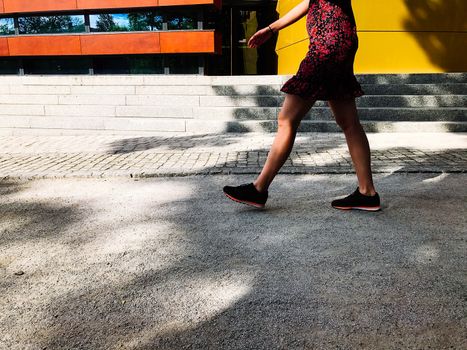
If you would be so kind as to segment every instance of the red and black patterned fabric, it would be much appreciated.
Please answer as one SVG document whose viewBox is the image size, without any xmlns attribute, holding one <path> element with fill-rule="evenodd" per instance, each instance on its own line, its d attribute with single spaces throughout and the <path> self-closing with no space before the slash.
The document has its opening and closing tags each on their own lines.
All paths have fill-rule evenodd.
<svg viewBox="0 0 467 350">
<path fill-rule="evenodd" d="M 281 91 L 286 93 L 298 95 L 306 99 L 321 100 L 338 100 L 359 97 L 365 94 L 355 77 L 353 68 L 355 56 L 358 48 L 358 41 L 356 25 L 351 5 L 351 0 L 311 0 L 306 20 L 306 25 L 310 40 L 308 53 L 301 63 L 297 73 L 282 86 Z"/>
</svg>

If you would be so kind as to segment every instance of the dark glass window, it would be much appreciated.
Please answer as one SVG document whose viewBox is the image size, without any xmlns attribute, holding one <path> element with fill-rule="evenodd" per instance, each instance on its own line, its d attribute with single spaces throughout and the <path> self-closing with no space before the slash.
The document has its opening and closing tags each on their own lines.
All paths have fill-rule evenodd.
<svg viewBox="0 0 467 350">
<path fill-rule="evenodd" d="M 166 66 L 168 66 L 170 74 L 198 74 L 199 72 L 198 66 L 199 68 L 198 56 L 184 55 L 176 55 L 172 56 L 166 56 L 165 59 Z"/>
<path fill-rule="evenodd" d="M 84 15 L 60 15 L 58 16 L 41 16 L 21 17 L 18 19 L 19 23 L 19 30 L 20 34 L 31 34 L 54 33 L 77 33 L 85 31 L 84 19 Z"/>
<path fill-rule="evenodd" d="M 131 65 L 130 74 L 164 74 L 163 62 L 163 58 L 160 56 L 153 56 L 151 57 L 132 57 L 130 63 L 131 61 Z"/>
<path fill-rule="evenodd" d="M 163 58 L 160 56 L 100 56 L 94 58 L 94 73 L 97 74 L 164 74 L 163 62 Z"/>
<path fill-rule="evenodd" d="M 90 15 L 90 23 L 91 31 L 96 32 L 113 32 L 130 31 L 130 22 L 128 14 L 97 14 L 95 15 Z"/>
<path fill-rule="evenodd" d="M 0 74 L 18 74 L 19 70 L 19 63 L 18 59 L 14 58 L 3 58 L 5 59 L 0 59 Z"/>
<path fill-rule="evenodd" d="M 203 28 L 206 29 L 211 29 L 222 30 L 223 26 L 223 23 L 228 22 L 229 22 L 227 19 L 220 16 L 217 10 L 207 10 L 204 14 L 204 21 Z"/>
<path fill-rule="evenodd" d="M 163 29 L 163 17 L 160 15 L 153 12 L 146 12 L 144 13 L 131 13 L 128 15 L 129 19 L 129 26 L 131 31 L 155 31 Z"/>
<path fill-rule="evenodd" d="M 37 58 L 28 58 L 23 60 L 25 74 L 88 74 L 91 66 L 91 62 L 90 58 L 84 57 L 39 57 Z"/>
<path fill-rule="evenodd" d="M 0 35 L 8 35 L 15 34 L 14 23 L 14 19 L 12 18 L 0 18 Z"/>
<path fill-rule="evenodd" d="M 196 14 L 190 14 L 178 12 L 174 12 L 170 11 L 165 15 L 168 27 L 168 30 L 184 30 L 197 29 L 197 18 Z"/>
<path fill-rule="evenodd" d="M 140 13 L 118 14 L 100 14 L 90 15 L 90 19 L 91 31 L 96 32 L 134 31 L 155 31 L 163 29 L 163 17 L 160 15 L 153 12 L 142 12 Z"/>
</svg>

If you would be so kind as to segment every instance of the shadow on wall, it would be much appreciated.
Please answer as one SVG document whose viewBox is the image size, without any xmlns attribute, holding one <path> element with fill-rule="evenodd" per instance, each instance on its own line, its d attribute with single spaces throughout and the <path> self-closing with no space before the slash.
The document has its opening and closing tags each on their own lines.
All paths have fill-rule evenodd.
<svg viewBox="0 0 467 350">
<path fill-rule="evenodd" d="M 467 52 L 467 23 L 465 19 L 465 13 L 467 13 L 467 2 L 463 0 L 405 0 L 405 4 L 410 14 L 410 18 L 407 19 L 404 24 L 405 29 L 411 32 L 419 44 L 427 54 L 432 63 L 436 64 L 444 70 L 449 72 L 458 72 L 467 71 L 467 64 L 465 60 L 465 55 Z"/>
</svg>

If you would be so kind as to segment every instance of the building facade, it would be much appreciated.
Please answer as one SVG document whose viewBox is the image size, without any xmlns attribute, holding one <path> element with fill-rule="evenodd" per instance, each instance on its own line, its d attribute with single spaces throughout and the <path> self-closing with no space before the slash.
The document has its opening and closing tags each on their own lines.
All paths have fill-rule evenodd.
<svg viewBox="0 0 467 350">
<path fill-rule="evenodd" d="M 276 3 L 272 1 L 241 1 L 201 0 L 0 0 L 0 74 L 196 74 L 219 75 L 254 74 L 277 74 L 277 59 L 275 55 L 275 43 L 270 43 L 259 50 L 247 50 L 246 40 L 258 27 L 276 19 Z"/>
<path fill-rule="evenodd" d="M 0 0 L 0 74 L 192 74 L 211 75 L 294 74 L 306 52 L 308 44 L 304 18 L 280 32 L 279 36 L 257 49 L 247 49 L 247 42 L 253 33 L 284 15 L 301 0 L 57 0 Z M 360 42 L 355 68 L 356 73 L 430 73 L 467 71 L 466 49 L 467 45 L 467 2 L 463 0 L 391 0 L 381 1 L 353 0 Z"/>
</svg>

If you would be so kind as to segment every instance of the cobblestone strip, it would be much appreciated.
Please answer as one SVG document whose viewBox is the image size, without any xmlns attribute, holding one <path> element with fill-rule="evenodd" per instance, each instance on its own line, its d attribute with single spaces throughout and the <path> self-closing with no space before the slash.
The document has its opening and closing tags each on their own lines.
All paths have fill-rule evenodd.
<svg viewBox="0 0 467 350">
<path fill-rule="evenodd" d="M 267 158 L 269 152 L 262 150 L 258 151 L 221 152 L 189 151 L 176 151 L 156 153 L 147 151 L 137 151 L 125 153 L 83 153 L 0 154 L 0 178 L 68 177 L 73 176 L 89 177 L 116 176 L 171 176 L 195 174 L 228 174 L 259 173 Z M 390 150 L 378 150 L 372 152 L 372 165 L 375 173 L 382 172 L 467 172 L 467 149 L 456 149 L 441 151 L 433 151 L 406 149 Z M 299 150 L 292 152 L 280 173 L 312 174 L 333 173 L 353 173 L 352 161 L 346 150 L 336 150 L 317 149 L 313 150 Z"/>
</svg>

